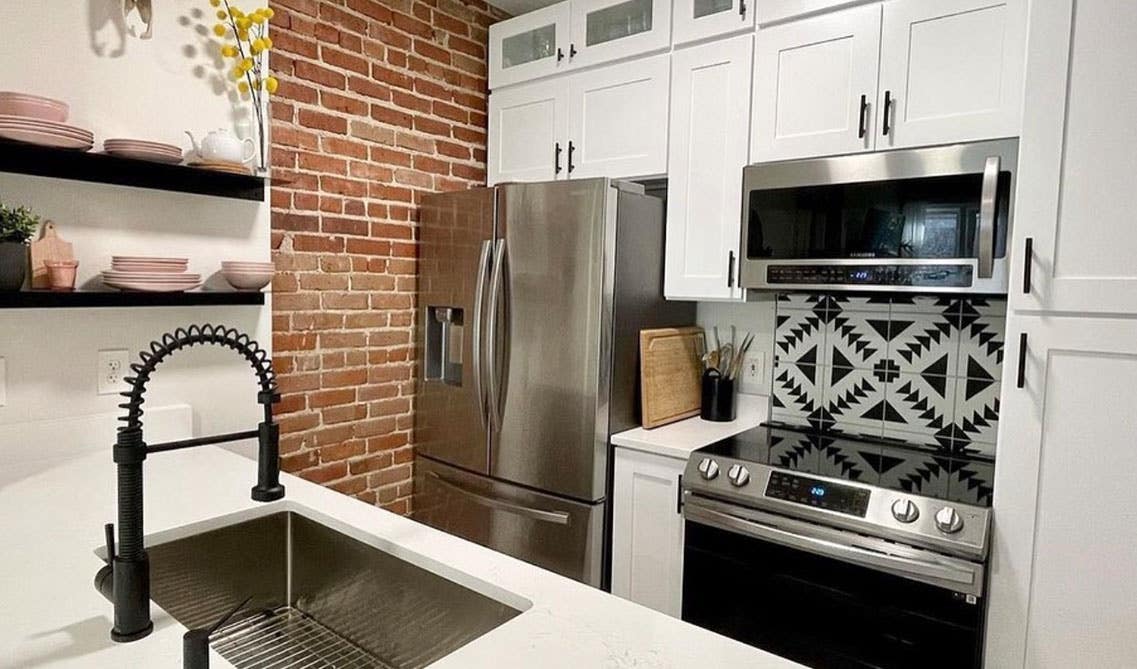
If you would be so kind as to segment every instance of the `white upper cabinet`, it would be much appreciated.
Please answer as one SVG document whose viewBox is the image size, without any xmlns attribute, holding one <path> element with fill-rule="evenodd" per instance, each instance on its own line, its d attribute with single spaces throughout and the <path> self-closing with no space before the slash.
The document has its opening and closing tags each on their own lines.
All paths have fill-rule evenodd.
<svg viewBox="0 0 1137 669">
<path fill-rule="evenodd" d="M 612 590 L 613 594 L 675 617 L 681 615 L 684 523 L 680 505 L 681 477 L 687 461 L 616 447 L 613 482 Z"/>
<path fill-rule="evenodd" d="M 760 0 L 673 0 L 673 43 L 677 45 L 752 29 L 754 25 L 754 7 Z"/>
<path fill-rule="evenodd" d="M 491 87 L 500 87 L 553 74 L 567 67 L 570 48 L 569 28 L 570 24 L 570 3 L 566 1 L 524 14 L 513 19 L 491 25 L 489 29 L 489 76 Z"/>
<path fill-rule="evenodd" d="M 881 24 L 881 5 L 871 4 L 758 30 L 756 42 L 752 158 L 755 162 L 866 151 L 873 148 L 879 39 Z"/>
<path fill-rule="evenodd" d="M 572 66 L 580 67 L 633 56 L 667 48 L 670 44 L 671 30 L 670 21 L 671 11 L 670 0 L 571 0 Z"/>
<path fill-rule="evenodd" d="M 1025 106 L 1031 112 L 1025 116 L 1021 142 L 1012 251 L 1010 307 L 1020 310 L 1137 314 L 1137 229 L 1134 214 L 1137 209 L 1137 123 L 1137 12 L 1130 3 L 1050 0 L 1032 7 Z"/>
<path fill-rule="evenodd" d="M 854 4 L 863 3 L 865 0 L 755 0 L 758 24 L 766 24 L 808 14 L 817 13 L 827 10 Z"/>
<path fill-rule="evenodd" d="M 1027 0 L 891 0 L 884 4 L 881 44 L 879 108 L 881 112 L 880 134 L 877 149 L 951 143 L 1020 135 L 1021 122 Z"/>
<path fill-rule="evenodd" d="M 641 59 L 632 64 L 620 64 L 577 73 L 567 80 L 556 82 L 561 89 L 567 85 L 570 104 L 567 155 L 568 176 L 572 178 L 597 177 L 627 178 L 663 175 L 667 168 L 667 132 L 668 124 L 669 54 Z"/>
<path fill-rule="evenodd" d="M 742 185 L 742 169 L 748 162 L 750 103 L 749 86 L 754 36 L 744 35 L 674 51 L 672 60 L 671 112 L 667 159 L 668 187 L 664 296 L 670 299 L 743 299 L 745 291 L 738 286 Z"/>
<path fill-rule="evenodd" d="M 567 166 L 568 92 L 563 82 L 541 81 L 496 91 L 490 96 L 487 156 L 487 184 L 493 184 L 506 181 L 541 181 L 567 176 Z"/>
</svg>

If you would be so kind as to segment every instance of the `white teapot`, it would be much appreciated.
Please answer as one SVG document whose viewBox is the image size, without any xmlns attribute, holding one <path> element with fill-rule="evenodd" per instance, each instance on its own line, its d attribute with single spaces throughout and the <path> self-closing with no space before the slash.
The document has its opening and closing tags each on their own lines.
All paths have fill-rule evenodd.
<svg viewBox="0 0 1137 669">
<path fill-rule="evenodd" d="M 191 132 L 185 131 L 192 143 L 194 152 L 200 160 L 211 162 L 223 162 L 241 164 L 247 163 L 255 158 L 256 146 L 254 140 L 250 138 L 240 139 L 226 129 L 218 129 L 207 134 L 199 144 Z"/>
</svg>

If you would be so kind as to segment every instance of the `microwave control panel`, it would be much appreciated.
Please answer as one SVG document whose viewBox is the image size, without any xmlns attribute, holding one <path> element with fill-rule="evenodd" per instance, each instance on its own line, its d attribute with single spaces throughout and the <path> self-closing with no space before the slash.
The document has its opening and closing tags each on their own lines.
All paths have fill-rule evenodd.
<svg viewBox="0 0 1137 669">
<path fill-rule="evenodd" d="M 767 267 L 767 283 L 774 285 L 807 284 L 822 285 L 831 284 L 877 286 L 906 286 L 931 288 L 968 287 L 973 286 L 973 266 L 968 264 L 939 264 L 883 265 L 869 264 L 859 265 L 793 264 L 789 265 L 772 265 Z"/>
<path fill-rule="evenodd" d="M 770 476 L 764 495 L 769 498 L 778 499 L 864 518 L 867 512 L 870 495 L 870 491 L 863 488 L 815 479 L 787 472 L 773 471 Z"/>
</svg>

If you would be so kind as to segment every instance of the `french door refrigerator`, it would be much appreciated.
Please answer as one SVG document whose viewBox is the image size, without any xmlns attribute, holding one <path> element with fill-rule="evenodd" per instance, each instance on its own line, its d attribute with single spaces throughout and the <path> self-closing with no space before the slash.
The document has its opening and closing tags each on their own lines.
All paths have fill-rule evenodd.
<svg viewBox="0 0 1137 669">
<path fill-rule="evenodd" d="M 602 179 L 516 184 L 424 196 L 420 212 L 418 351 L 422 352 L 415 413 L 415 519 L 591 585 L 606 586 L 611 466 L 609 434 L 638 425 L 638 330 L 693 323 L 694 305 L 663 301 L 663 201 L 645 194 L 641 185 Z"/>
</svg>

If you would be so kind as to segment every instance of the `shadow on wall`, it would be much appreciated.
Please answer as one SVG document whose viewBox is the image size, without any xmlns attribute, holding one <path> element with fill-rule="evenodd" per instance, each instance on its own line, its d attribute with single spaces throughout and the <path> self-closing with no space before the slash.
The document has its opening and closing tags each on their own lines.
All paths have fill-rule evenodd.
<svg viewBox="0 0 1137 669">
<path fill-rule="evenodd" d="M 121 0 L 88 0 L 88 27 L 90 42 L 90 48 L 95 55 L 100 57 L 119 58 L 125 54 L 126 46 L 127 25 Z M 109 26 L 113 31 L 113 38 L 117 39 L 117 46 L 108 52 L 109 42 L 100 41 L 100 33 L 104 33 Z"/>
</svg>

